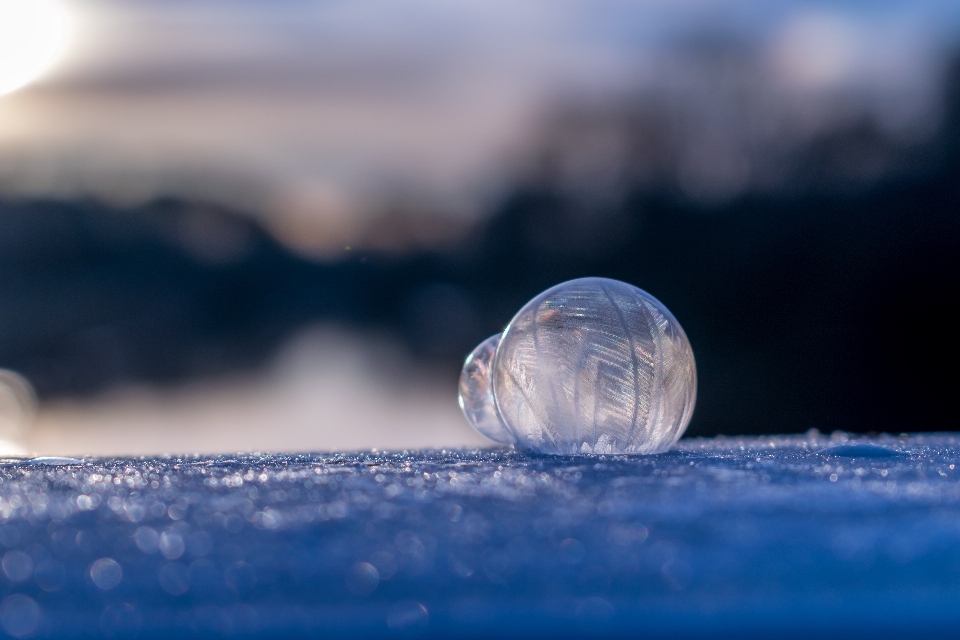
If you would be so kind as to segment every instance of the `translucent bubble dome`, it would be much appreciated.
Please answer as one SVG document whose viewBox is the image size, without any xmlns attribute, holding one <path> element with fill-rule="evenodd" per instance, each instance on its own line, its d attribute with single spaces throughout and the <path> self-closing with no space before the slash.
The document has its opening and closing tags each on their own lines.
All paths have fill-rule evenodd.
<svg viewBox="0 0 960 640">
<path fill-rule="evenodd" d="M 492 375 L 493 393 L 502 422 L 517 440 L 518 446 L 543 453 L 653 453 L 666 450 L 679 439 L 691 419 L 696 397 L 696 370 L 691 346 L 679 323 L 659 301 L 640 289 L 617 280 L 586 278 L 566 282 L 549 289 L 526 304 L 510 322 L 496 350 Z"/>
<path fill-rule="evenodd" d="M 502 335 L 497 334 L 481 342 L 467 358 L 461 373 L 458 398 L 460 406 L 468 422 L 482 435 L 501 444 L 512 444 L 516 441 L 514 437 L 504 426 L 498 417 L 493 395 L 491 374 L 492 362 Z"/>
</svg>

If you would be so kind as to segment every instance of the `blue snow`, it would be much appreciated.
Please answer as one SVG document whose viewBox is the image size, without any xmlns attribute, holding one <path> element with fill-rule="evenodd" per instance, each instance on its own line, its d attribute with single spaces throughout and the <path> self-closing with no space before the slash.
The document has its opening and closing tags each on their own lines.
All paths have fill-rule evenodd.
<svg viewBox="0 0 960 640">
<path fill-rule="evenodd" d="M 814 635 L 887 637 L 956 632 L 960 611 L 960 434 L 829 438 L 814 432 L 803 436 L 682 440 L 672 452 L 648 456 L 553 456 L 525 454 L 507 449 L 134 459 L 0 460 L 0 630 L 15 637 L 106 638 L 241 637 L 463 637 L 467 638 L 776 636 L 804 638 Z"/>
</svg>

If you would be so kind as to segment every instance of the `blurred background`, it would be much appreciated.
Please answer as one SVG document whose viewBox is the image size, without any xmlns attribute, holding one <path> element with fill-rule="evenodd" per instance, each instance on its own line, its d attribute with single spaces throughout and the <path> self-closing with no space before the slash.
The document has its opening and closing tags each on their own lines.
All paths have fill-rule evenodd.
<svg viewBox="0 0 960 640">
<path fill-rule="evenodd" d="M 699 369 L 699 402 L 688 435 L 830 431 L 931 431 L 957 428 L 954 407 L 960 257 L 960 4 L 946 0 L 827 1 L 761 0 L 404 0 L 0 0 L 0 452 L 64 455 L 436 447 L 484 445 L 458 413 L 455 385 L 464 356 L 482 339 L 501 330 L 526 299 L 559 281 L 589 275 L 623 279 L 651 292 L 671 309 L 691 338 Z"/>
</svg>

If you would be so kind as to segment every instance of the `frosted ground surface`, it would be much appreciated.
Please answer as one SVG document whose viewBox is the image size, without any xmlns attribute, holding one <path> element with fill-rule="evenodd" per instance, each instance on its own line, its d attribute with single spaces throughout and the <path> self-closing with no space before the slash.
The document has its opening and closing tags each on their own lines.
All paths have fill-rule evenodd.
<svg viewBox="0 0 960 640">
<path fill-rule="evenodd" d="M 6 460 L 0 471 L 0 541 L 2 557 L 0 624 L 5 632 L 22 637 L 342 637 L 570 637 L 596 634 L 644 637 L 742 634 L 744 630 L 800 637 L 824 630 L 830 635 L 898 636 L 955 629 L 960 613 L 960 435 L 855 438 L 808 436 L 685 440 L 672 452 L 649 456 L 539 456 L 502 450 L 91 460 L 76 465 Z"/>
</svg>

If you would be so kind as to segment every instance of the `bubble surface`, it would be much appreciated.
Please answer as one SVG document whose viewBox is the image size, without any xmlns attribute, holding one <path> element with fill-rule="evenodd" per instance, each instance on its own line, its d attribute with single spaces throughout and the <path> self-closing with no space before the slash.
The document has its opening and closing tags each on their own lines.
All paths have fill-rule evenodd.
<svg viewBox="0 0 960 640">
<path fill-rule="evenodd" d="M 461 374 L 459 388 L 459 404 L 468 422 L 482 435 L 501 444 L 512 444 L 516 441 L 514 437 L 505 427 L 498 416 L 493 394 L 491 376 L 493 359 L 498 345 L 501 339 L 501 334 L 497 334 L 486 339 L 467 357 Z"/>
<path fill-rule="evenodd" d="M 656 453 L 667 449 L 679 439 L 692 417 L 696 394 L 696 371 L 692 348 L 681 326 L 664 305 L 644 291 L 627 283 L 601 278 L 585 278 L 558 284 L 527 303 L 510 322 L 496 350 L 492 376 L 493 394 L 502 423 L 523 448 L 545 453 Z"/>
</svg>

